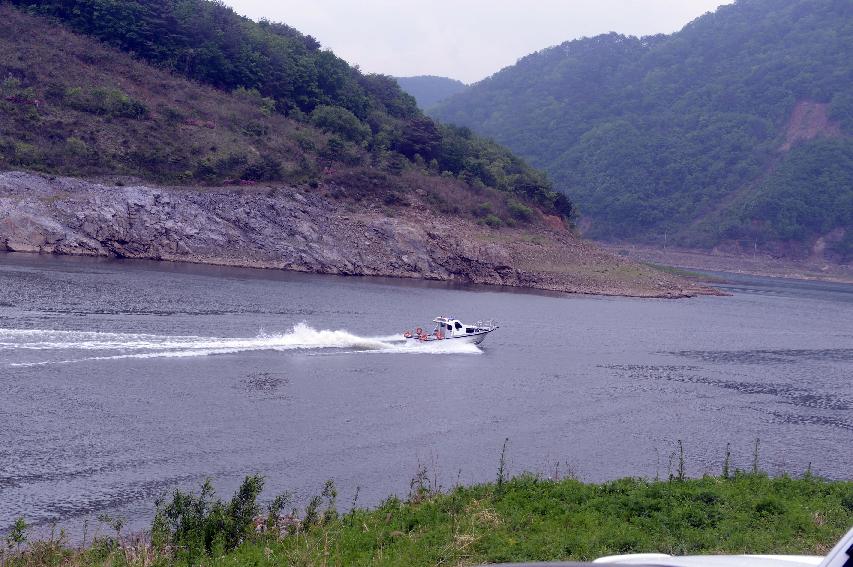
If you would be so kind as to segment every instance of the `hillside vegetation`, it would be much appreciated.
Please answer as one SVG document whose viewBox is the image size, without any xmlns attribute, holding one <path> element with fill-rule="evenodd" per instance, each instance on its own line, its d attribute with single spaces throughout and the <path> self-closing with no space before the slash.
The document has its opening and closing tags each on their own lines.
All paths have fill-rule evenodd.
<svg viewBox="0 0 853 567">
<path fill-rule="evenodd" d="M 20 168 L 75 176 L 126 175 L 158 182 L 188 184 L 252 183 L 258 181 L 316 185 L 327 182 L 341 188 L 344 197 L 369 192 L 385 194 L 388 205 L 406 205 L 405 192 L 411 181 L 431 190 L 426 199 L 443 212 L 472 216 L 496 226 L 504 223 L 531 222 L 538 218 L 535 209 L 571 218 L 573 205 L 547 179 L 504 148 L 461 128 L 441 125 L 420 113 L 413 98 L 402 92 L 392 77 L 362 74 L 312 39 L 285 25 L 244 19 L 220 3 L 203 0 L 165 0 L 156 2 L 81 0 L 36 2 L 18 1 L 0 5 L 0 102 L 3 124 L 0 134 L 0 169 Z"/>
<path fill-rule="evenodd" d="M 445 77 L 425 75 L 424 76 L 398 77 L 397 81 L 401 88 L 416 99 L 418 105 L 421 109 L 428 110 L 437 103 L 453 95 L 464 91 L 468 86 L 457 80 Z"/>
<path fill-rule="evenodd" d="M 727 242 L 797 253 L 819 236 L 826 236 L 829 247 L 840 260 L 853 258 L 853 90 L 853 4 L 846 0 L 740 0 L 692 22 L 677 34 L 636 38 L 614 33 L 572 41 L 533 54 L 439 105 L 432 114 L 440 119 L 467 126 L 512 148 L 546 171 L 578 202 L 588 235 L 604 239 L 643 241 L 662 244 L 666 233 L 670 243 L 707 247 Z"/>
</svg>

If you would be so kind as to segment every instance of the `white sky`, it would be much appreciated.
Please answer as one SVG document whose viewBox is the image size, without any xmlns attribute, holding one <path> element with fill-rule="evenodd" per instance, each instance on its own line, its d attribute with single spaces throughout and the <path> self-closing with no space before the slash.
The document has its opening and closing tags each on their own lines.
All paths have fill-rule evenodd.
<svg viewBox="0 0 853 567">
<path fill-rule="evenodd" d="M 614 31 L 631 35 L 646 35 L 676 31 L 695 18 L 733 0 L 425 0 L 419 2 L 403 0 L 224 0 L 238 12 L 255 20 L 265 17 L 269 20 L 283 22 L 318 39 L 321 43 L 352 64 L 358 64 L 363 71 L 405 76 L 430 74 L 451 77 L 470 83 L 486 77 L 532 52 L 576 38 Z"/>
</svg>

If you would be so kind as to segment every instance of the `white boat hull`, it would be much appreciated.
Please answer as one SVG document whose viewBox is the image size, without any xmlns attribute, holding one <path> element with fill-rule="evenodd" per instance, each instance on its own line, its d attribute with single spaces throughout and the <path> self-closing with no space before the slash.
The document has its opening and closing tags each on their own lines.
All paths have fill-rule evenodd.
<svg viewBox="0 0 853 567">
<path fill-rule="evenodd" d="M 490 330 L 486 330 L 466 335 L 453 337 L 446 337 L 442 339 L 439 339 L 432 335 L 428 336 L 426 340 L 422 340 L 416 337 L 407 339 L 408 343 L 415 344 L 438 343 L 448 341 L 468 343 L 478 345 L 483 342 L 487 335 L 495 329 Z"/>
</svg>

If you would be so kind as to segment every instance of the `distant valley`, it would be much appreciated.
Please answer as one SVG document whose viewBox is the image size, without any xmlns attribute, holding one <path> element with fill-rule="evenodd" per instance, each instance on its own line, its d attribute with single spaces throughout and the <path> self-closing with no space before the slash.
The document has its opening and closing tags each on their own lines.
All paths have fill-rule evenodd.
<svg viewBox="0 0 853 567">
<path fill-rule="evenodd" d="M 424 76 L 398 77 L 397 81 L 401 88 L 416 99 L 419 107 L 425 110 L 428 110 L 437 104 L 453 95 L 464 92 L 469 86 L 460 81 L 445 77 L 425 75 Z"/>
</svg>

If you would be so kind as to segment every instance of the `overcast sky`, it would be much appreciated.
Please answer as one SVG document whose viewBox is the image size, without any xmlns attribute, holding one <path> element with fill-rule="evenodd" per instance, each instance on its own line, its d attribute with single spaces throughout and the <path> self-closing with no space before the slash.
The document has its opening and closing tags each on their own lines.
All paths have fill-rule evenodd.
<svg viewBox="0 0 853 567">
<path fill-rule="evenodd" d="M 256 20 L 262 18 L 283 22 L 314 37 L 341 57 L 365 71 L 400 76 L 431 74 L 451 77 L 470 83 L 490 75 L 529 53 L 571 39 L 613 31 L 634 35 L 670 33 L 679 29 L 688 22 L 730 0 L 422 0 L 418 2 L 403 0 L 224 0 L 239 13 Z"/>
</svg>

